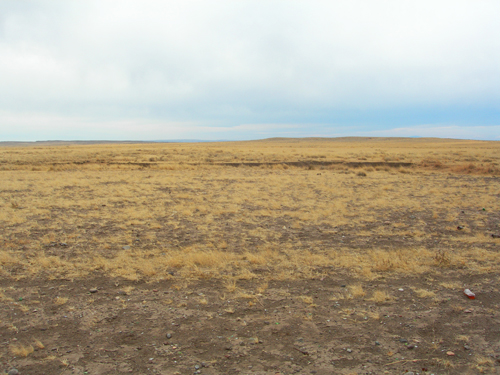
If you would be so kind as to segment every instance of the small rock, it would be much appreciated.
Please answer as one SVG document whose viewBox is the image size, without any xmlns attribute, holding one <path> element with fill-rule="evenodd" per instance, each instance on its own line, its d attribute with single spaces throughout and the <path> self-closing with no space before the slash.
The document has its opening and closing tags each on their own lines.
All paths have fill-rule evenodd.
<svg viewBox="0 0 500 375">
<path fill-rule="evenodd" d="M 202 367 L 206 368 L 210 366 L 205 362 L 202 362 L 201 364 L 201 368 Z"/>
<path fill-rule="evenodd" d="M 406 339 L 402 338 L 398 340 L 402 343 L 406 343 L 409 341 Z"/>
<path fill-rule="evenodd" d="M 406 349 L 411 350 L 415 348 L 415 345 L 411 344 L 406 347 L 408 348 Z"/>
<path fill-rule="evenodd" d="M 348 353 L 352 353 L 352 349 L 348 349 L 346 350 Z"/>
<path fill-rule="evenodd" d="M 471 313 L 474 311 L 470 309 L 466 309 L 465 311 L 464 309 L 464 313 Z"/>
<path fill-rule="evenodd" d="M 465 350 L 470 350 L 470 347 L 466 344 L 463 346 Z"/>
<path fill-rule="evenodd" d="M 382 345 L 379 343 L 381 342 L 375 341 L 375 345 L 379 345 L 377 346 Z"/>
<path fill-rule="evenodd" d="M 97 293 L 98 291 L 98 289 L 97 288 L 93 288 L 88 291 L 91 293 Z"/>
<path fill-rule="evenodd" d="M 343 288 L 345 288 L 347 286 L 344 284 L 340 286 Z"/>
<path fill-rule="evenodd" d="M 195 370 L 199 370 L 200 369 L 200 365 L 196 365 L 194 366 Z"/>
<path fill-rule="evenodd" d="M 166 335 L 167 339 L 171 339 L 172 336 L 171 333 L 169 333 Z"/>
<path fill-rule="evenodd" d="M 455 353 L 451 351 L 447 351 L 446 355 L 447 354 L 449 356 L 454 356 L 455 354 Z"/>
<path fill-rule="evenodd" d="M 10 375 L 18 375 L 19 373 L 19 371 L 17 369 L 13 368 L 10 370 L 9 370 L 7 374 Z"/>
<path fill-rule="evenodd" d="M 457 226 L 457 230 L 462 230 L 465 228 L 462 226 Z"/>
<path fill-rule="evenodd" d="M 232 348 L 231 346 L 227 346 L 226 345 L 225 350 L 229 351 L 233 349 Z"/>
<path fill-rule="evenodd" d="M 494 238 L 500 238 L 500 234 L 491 234 L 491 237 Z"/>
<path fill-rule="evenodd" d="M 132 247 L 128 245 L 127 245 L 125 246 L 123 246 L 123 250 L 128 250 Z"/>
<path fill-rule="evenodd" d="M 67 243 L 63 242 L 59 242 L 61 243 L 58 245 L 63 246 L 68 246 Z"/>
</svg>

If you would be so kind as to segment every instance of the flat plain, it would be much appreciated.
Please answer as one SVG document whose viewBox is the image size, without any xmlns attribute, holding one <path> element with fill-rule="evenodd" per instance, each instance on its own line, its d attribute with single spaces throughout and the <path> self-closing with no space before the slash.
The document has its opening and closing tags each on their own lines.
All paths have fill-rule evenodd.
<svg viewBox="0 0 500 375">
<path fill-rule="evenodd" d="M 253 142 L 100 144 L 44 143 L 0 146 L 0 372 L 15 368 L 22 374 L 405 374 L 461 374 L 498 373 L 500 366 L 500 142 L 424 139 L 341 138 L 337 139 L 273 139 Z M 471 289 L 477 297 L 469 300 L 462 291 Z"/>
</svg>

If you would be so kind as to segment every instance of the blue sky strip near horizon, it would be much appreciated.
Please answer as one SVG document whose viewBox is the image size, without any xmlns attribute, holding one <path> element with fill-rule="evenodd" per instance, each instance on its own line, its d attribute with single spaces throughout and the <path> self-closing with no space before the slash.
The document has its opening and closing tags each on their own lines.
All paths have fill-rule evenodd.
<svg viewBox="0 0 500 375">
<path fill-rule="evenodd" d="M 0 4 L 0 141 L 73 140 L 156 140 L 188 139 L 207 140 L 243 140 L 276 137 L 327 137 L 360 136 L 433 137 L 491 140 L 500 140 L 500 1 L 417 1 L 296 1 L 292 0 L 214 1 L 105 0 L 43 1 L 2 0 Z"/>
</svg>

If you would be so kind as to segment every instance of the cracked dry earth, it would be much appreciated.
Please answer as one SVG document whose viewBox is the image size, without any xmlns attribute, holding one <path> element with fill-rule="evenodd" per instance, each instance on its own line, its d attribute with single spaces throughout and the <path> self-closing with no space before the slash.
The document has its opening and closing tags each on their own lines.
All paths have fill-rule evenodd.
<svg viewBox="0 0 500 375">
<path fill-rule="evenodd" d="M 77 281 L 1 281 L 0 286 L 5 291 L 0 310 L 1 370 L 18 369 L 20 374 L 300 374 L 449 374 L 499 373 L 500 344 L 499 281 L 497 274 L 475 276 L 444 269 L 437 282 L 430 274 L 416 277 L 387 277 L 369 281 L 355 279 L 341 272 L 321 279 L 286 281 L 271 281 L 256 293 L 260 281 L 238 281 L 235 290 L 228 290 L 227 284 L 219 280 L 199 280 L 189 281 L 175 277 L 156 283 L 134 282 L 99 277 Z M 471 301 L 463 293 L 463 289 L 450 287 L 458 284 L 470 287 L 478 296 Z M 365 296 L 354 296 L 348 291 L 354 285 L 362 285 Z M 12 353 L 20 345 L 34 350 L 26 356 Z M 386 292 L 390 299 L 381 301 L 372 299 L 377 291 Z M 420 297 L 415 291 L 424 289 L 435 292 L 434 297 Z"/>
</svg>

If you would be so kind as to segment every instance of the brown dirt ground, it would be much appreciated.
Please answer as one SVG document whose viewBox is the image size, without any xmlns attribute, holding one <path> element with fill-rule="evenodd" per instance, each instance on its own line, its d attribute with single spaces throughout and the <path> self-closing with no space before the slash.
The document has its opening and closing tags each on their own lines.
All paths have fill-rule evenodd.
<svg viewBox="0 0 500 375">
<path fill-rule="evenodd" d="M 5 372 L 14 366 L 23 374 L 114 374 L 118 373 L 155 374 L 400 374 L 410 371 L 420 374 L 453 374 L 498 373 L 500 354 L 500 316 L 498 312 L 500 293 L 498 275 L 465 275 L 453 270 L 444 270 L 437 281 L 436 275 L 421 275 L 417 277 L 390 276 L 372 281 L 357 280 L 347 274 L 339 273 L 317 279 L 289 281 L 270 281 L 267 288 L 260 293 L 241 295 L 237 291 L 256 290 L 259 280 L 238 281 L 236 290 L 231 292 L 221 280 L 186 280 L 175 277 L 158 283 L 134 282 L 99 277 L 77 281 L 55 281 L 33 280 L 17 281 L 1 280 L 0 285 L 5 291 L 0 312 L 1 322 L 12 322 L 11 326 L 3 325 L 0 331 L 1 362 Z M 17 344 L 35 349 L 26 357 L 13 355 L 11 348 Z M 375 291 L 387 292 L 393 299 L 386 301 L 373 301 L 368 298 Z M 352 297 L 348 287 L 361 284 L 367 297 Z M 478 294 L 475 300 L 467 299 L 459 286 L 467 286 Z M 420 289 L 435 291 L 435 296 L 423 298 L 417 294 Z M 59 305 L 53 301 L 58 297 L 68 302 Z M 40 340 L 45 348 L 36 347 L 34 339 Z M 457 287 L 442 287 L 443 282 Z M 98 288 L 97 293 L 89 293 L 92 288 Z"/>
</svg>

